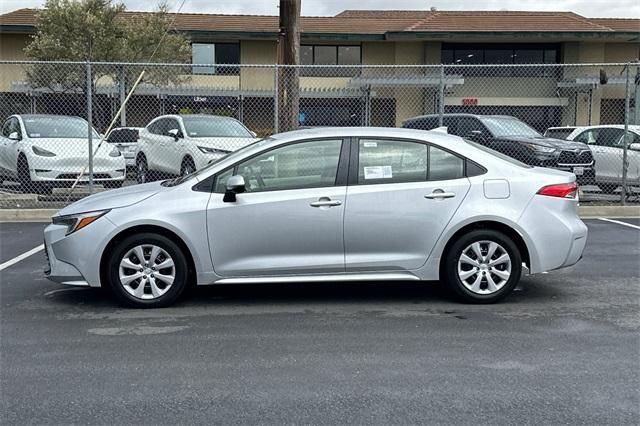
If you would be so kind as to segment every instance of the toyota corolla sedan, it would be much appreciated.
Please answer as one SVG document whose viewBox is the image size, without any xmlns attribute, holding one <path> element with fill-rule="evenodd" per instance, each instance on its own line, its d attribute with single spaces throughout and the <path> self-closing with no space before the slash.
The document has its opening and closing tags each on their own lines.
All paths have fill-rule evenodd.
<svg viewBox="0 0 640 426">
<path fill-rule="evenodd" d="M 9 116 L 3 125 L 0 137 L 0 177 L 18 181 L 22 186 L 24 192 L 49 193 L 54 186 L 67 186 L 72 184 L 81 172 L 87 169 L 89 158 L 88 122 L 80 117 L 42 114 L 25 114 Z M 108 188 L 121 187 L 125 177 L 125 159 L 117 148 L 108 144 L 104 144 L 98 148 L 101 137 L 94 129 L 92 134 L 94 155 L 93 160 L 94 182 L 102 184 Z M 86 172 L 80 182 L 86 183 L 89 178 Z"/>
<path fill-rule="evenodd" d="M 524 267 L 533 274 L 574 265 L 581 258 L 587 239 L 587 229 L 578 216 L 576 175 L 558 170 L 531 167 L 475 143 L 442 133 L 407 129 L 367 128 L 323 128 L 288 132 L 255 142 L 192 174 L 160 182 L 154 182 L 92 195 L 61 210 L 45 230 L 45 246 L 49 261 L 47 276 L 53 281 L 73 285 L 110 288 L 123 303 L 135 307 L 161 307 L 173 304 L 190 284 L 405 280 L 409 281 L 444 280 L 464 302 L 493 303 L 507 296 L 519 281 Z"/>
</svg>

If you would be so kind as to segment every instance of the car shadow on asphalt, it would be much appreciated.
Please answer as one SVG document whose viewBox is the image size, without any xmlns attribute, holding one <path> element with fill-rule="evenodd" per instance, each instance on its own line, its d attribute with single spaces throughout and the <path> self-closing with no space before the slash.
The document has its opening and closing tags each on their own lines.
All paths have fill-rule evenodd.
<svg viewBox="0 0 640 426">
<path fill-rule="evenodd" d="M 385 281 L 386 282 L 368 282 L 290 283 L 223 285 L 200 286 L 189 289 L 174 307 L 203 307 L 229 304 L 238 305 L 297 305 L 301 304 L 354 305 L 377 303 L 389 303 L 404 305 L 427 304 L 434 305 L 460 305 L 459 301 L 445 285 L 437 281 L 413 283 Z M 108 289 L 70 288 L 66 292 L 64 288 L 50 298 L 50 302 L 76 308 L 80 305 L 97 309 L 110 309 L 122 307 Z M 523 283 L 501 303 L 513 304 L 549 302 L 562 297 L 562 291 L 557 285 L 531 282 L 525 279 Z"/>
</svg>

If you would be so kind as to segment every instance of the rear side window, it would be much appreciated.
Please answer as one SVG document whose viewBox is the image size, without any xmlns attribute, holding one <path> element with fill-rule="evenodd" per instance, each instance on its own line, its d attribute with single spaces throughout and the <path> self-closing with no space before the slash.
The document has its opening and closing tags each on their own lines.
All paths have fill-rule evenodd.
<svg viewBox="0 0 640 426">
<path fill-rule="evenodd" d="M 465 161 L 456 155 L 434 146 L 418 142 L 405 141 L 364 139 L 359 141 L 358 184 L 396 183 L 419 182 L 430 180 L 442 180 L 462 178 L 465 173 Z"/>
<path fill-rule="evenodd" d="M 433 117 L 425 117 L 427 118 L 422 118 L 408 121 L 404 123 L 403 127 L 407 128 L 425 130 L 429 130 L 434 129 L 438 127 L 438 122 L 437 118 Z"/>
<path fill-rule="evenodd" d="M 428 180 L 443 180 L 456 179 L 464 177 L 464 160 L 461 158 L 449 152 L 433 146 L 429 146 L 429 161 Z"/>
</svg>

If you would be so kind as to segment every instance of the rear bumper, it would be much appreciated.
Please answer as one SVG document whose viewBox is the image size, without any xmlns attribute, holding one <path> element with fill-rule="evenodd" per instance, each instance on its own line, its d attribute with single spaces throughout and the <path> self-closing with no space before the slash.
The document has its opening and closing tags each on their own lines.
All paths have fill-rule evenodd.
<svg viewBox="0 0 640 426">
<path fill-rule="evenodd" d="M 523 229 L 527 229 L 532 243 L 529 247 L 531 262 L 530 273 L 538 273 L 571 266 L 578 262 L 581 258 L 587 241 L 588 231 L 586 226 L 578 216 L 577 201 L 559 198 L 535 195 L 522 215 L 518 222 Z"/>
</svg>

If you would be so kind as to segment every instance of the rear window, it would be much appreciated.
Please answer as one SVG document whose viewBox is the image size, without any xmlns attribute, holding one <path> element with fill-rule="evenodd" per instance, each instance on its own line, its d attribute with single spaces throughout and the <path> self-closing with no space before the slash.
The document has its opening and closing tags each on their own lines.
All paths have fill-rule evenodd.
<svg viewBox="0 0 640 426">
<path fill-rule="evenodd" d="M 403 127 L 412 129 L 429 130 L 434 129 L 438 127 L 438 119 L 431 117 L 427 117 L 429 118 L 424 118 L 409 120 L 403 123 Z"/>
<path fill-rule="evenodd" d="M 549 138 L 553 138 L 557 139 L 566 140 L 569 135 L 574 131 L 574 128 L 563 128 L 561 129 L 549 129 L 545 132 L 544 136 Z"/>
<path fill-rule="evenodd" d="M 108 142 L 113 143 L 132 143 L 137 142 L 139 135 L 138 129 L 116 129 L 111 132 L 107 140 Z"/>
</svg>

